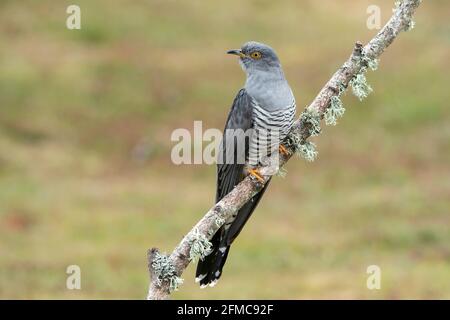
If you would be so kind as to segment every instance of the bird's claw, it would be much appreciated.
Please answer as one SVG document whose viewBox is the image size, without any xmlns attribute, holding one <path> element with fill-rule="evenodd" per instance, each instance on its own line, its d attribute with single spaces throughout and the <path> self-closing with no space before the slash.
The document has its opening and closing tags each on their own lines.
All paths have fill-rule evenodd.
<svg viewBox="0 0 450 320">
<path fill-rule="evenodd" d="M 264 179 L 261 175 L 257 169 L 248 169 L 249 174 L 258 180 L 259 182 L 264 184 L 265 180 Z"/>
<path fill-rule="evenodd" d="M 279 147 L 279 152 L 284 155 L 287 156 L 290 154 L 288 150 L 284 145 L 280 144 Z"/>
</svg>

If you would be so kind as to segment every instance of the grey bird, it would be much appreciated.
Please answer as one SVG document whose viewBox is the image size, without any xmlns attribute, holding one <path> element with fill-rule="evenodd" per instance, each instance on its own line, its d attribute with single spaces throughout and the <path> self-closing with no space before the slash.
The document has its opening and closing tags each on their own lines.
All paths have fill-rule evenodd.
<svg viewBox="0 0 450 320">
<path fill-rule="evenodd" d="M 244 44 L 241 49 L 229 50 L 228 54 L 237 55 L 241 66 L 245 72 L 247 77 L 244 88 L 240 90 L 235 98 L 226 122 L 219 155 L 226 159 L 227 161 L 218 161 L 217 168 L 217 180 L 216 203 L 226 195 L 249 174 L 258 180 L 262 180 L 257 168 L 261 160 L 261 154 L 266 155 L 268 150 L 273 151 L 274 144 L 280 147 L 280 151 L 285 152 L 286 150 L 281 143 L 285 139 L 293 124 L 296 109 L 295 100 L 291 89 L 285 77 L 279 60 L 274 50 L 265 44 L 251 41 Z M 249 201 L 218 230 L 211 240 L 212 246 L 212 252 L 203 260 L 199 261 L 196 272 L 196 281 L 203 287 L 207 285 L 214 286 L 220 277 L 232 243 L 238 235 L 256 207 L 268 186 L 270 179 L 260 192 Z M 238 139 L 237 144 L 235 139 L 227 139 L 225 132 L 238 129 L 250 133 L 245 140 Z M 277 141 L 261 138 L 269 136 L 261 132 L 267 133 L 276 132 Z M 245 161 L 238 161 L 239 151 L 243 149 Z M 232 154 L 232 161 L 228 161 L 230 154 Z M 245 148 L 238 148 L 240 143 Z"/>
</svg>

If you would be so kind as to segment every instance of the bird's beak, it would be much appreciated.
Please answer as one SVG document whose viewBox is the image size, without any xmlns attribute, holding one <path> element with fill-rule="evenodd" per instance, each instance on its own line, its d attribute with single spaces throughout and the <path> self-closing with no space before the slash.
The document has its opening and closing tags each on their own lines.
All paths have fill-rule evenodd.
<svg viewBox="0 0 450 320">
<path fill-rule="evenodd" d="M 230 54 L 240 56 L 242 58 L 246 57 L 245 56 L 245 54 L 241 51 L 243 50 L 238 49 L 235 49 L 227 51 L 227 54 Z"/>
</svg>

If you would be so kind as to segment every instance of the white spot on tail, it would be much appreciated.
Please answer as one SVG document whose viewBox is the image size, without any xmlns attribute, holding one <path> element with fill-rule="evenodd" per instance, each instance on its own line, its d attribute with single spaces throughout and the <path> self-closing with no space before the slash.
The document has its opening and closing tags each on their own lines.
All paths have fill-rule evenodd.
<svg viewBox="0 0 450 320">
<path fill-rule="evenodd" d="M 209 286 L 212 287 L 213 287 L 217 284 L 218 280 L 217 279 L 209 283 Z"/>
<path fill-rule="evenodd" d="M 226 251 L 227 247 L 220 247 L 219 250 L 222 254 L 223 253 Z"/>
<path fill-rule="evenodd" d="M 199 275 L 199 276 L 195 278 L 195 282 L 197 283 L 199 282 L 207 276 L 207 274 L 203 274 Z"/>
<path fill-rule="evenodd" d="M 215 273 L 215 277 L 219 277 L 221 273 L 220 271 L 216 271 Z"/>
</svg>

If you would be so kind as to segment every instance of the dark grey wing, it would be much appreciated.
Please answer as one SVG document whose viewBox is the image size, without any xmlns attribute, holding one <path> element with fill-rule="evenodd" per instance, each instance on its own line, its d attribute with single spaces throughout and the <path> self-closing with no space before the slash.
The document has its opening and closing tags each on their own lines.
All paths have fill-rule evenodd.
<svg viewBox="0 0 450 320">
<path fill-rule="evenodd" d="M 241 89 L 235 98 L 225 126 L 222 141 L 220 147 L 217 168 L 217 180 L 216 203 L 229 193 L 243 178 L 244 162 L 248 155 L 248 146 L 249 138 L 246 139 L 241 135 L 249 132 L 252 127 L 252 110 L 251 99 L 246 92 L 245 89 Z M 240 143 L 246 143 L 244 149 Z M 242 141 L 243 138 L 246 140 Z M 227 132 L 230 128 L 231 130 Z"/>
<path fill-rule="evenodd" d="M 241 136 L 253 127 L 253 107 L 251 101 L 251 97 L 246 93 L 245 89 L 241 89 L 234 100 L 233 104 L 226 123 L 221 145 L 219 152 L 219 162 L 217 166 L 217 182 L 216 203 L 228 194 L 245 177 L 244 172 L 245 161 L 248 155 L 250 135 Z M 230 249 L 230 245 L 240 232 L 256 207 L 268 185 L 268 181 L 263 189 L 239 210 L 234 217 L 218 230 L 211 240 L 212 247 L 212 251 L 204 260 L 199 261 L 196 272 L 196 279 L 202 286 L 213 285 L 220 277 Z M 241 129 L 241 133 L 231 132 L 236 134 L 231 138 L 226 131 L 228 129 Z M 238 137 L 237 142 L 234 137 Z"/>
</svg>

